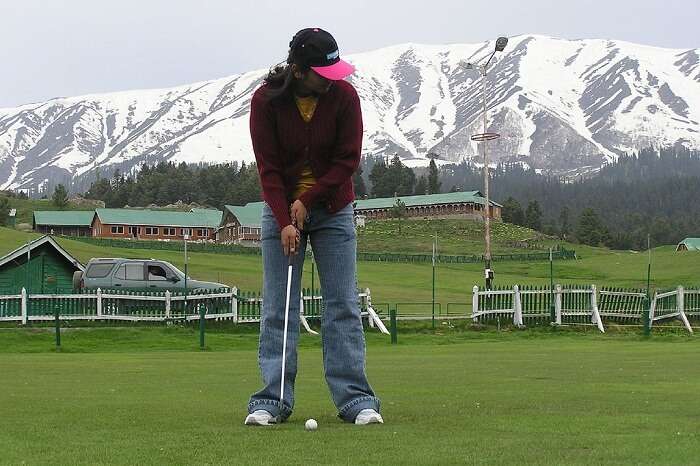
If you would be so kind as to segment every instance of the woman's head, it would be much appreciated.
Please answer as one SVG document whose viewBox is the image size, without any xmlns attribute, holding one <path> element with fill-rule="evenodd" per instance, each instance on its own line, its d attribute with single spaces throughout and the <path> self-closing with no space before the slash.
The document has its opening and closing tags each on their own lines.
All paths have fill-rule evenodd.
<svg viewBox="0 0 700 466">
<path fill-rule="evenodd" d="M 345 78 L 354 71 L 354 67 L 348 63 L 340 59 L 337 43 L 331 34 L 319 28 L 305 28 L 296 33 L 290 42 L 288 56 L 285 64 L 278 65 L 272 69 L 265 80 L 269 84 L 268 97 L 274 98 L 292 91 L 302 95 L 323 94 L 329 90 L 333 81 Z"/>
</svg>

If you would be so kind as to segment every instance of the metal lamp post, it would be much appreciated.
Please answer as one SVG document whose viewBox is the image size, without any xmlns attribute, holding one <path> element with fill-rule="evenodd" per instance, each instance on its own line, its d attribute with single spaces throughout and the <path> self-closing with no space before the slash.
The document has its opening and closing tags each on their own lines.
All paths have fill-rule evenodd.
<svg viewBox="0 0 700 466">
<path fill-rule="evenodd" d="M 474 69 L 478 66 L 482 80 L 482 90 L 483 110 L 482 114 L 483 124 L 483 132 L 471 136 L 470 140 L 482 143 L 484 169 L 483 167 L 484 179 L 484 187 L 485 205 L 483 211 L 485 230 L 485 268 L 484 272 L 486 283 L 486 288 L 491 290 L 493 279 L 493 271 L 491 268 L 491 251 L 490 218 L 491 214 L 489 190 L 489 163 L 487 149 L 487 142 L 501 137 L 498 133 L 488 132 L 487 119 L 487 111 L 486 90 L 487 70 L 490 63 L 496 52 L 502 52 L 505 48 L 508 42 L 508 38 L 504 37 L 499 37 L 496 41 L 495 48 L 484 64 L 478 64 L 483 58 L 475 63 L 467 63 L 467 69 Z"/>
<path fill-rule="evenodd" d="M 184 283 L 184 308 L 185 316 L 187 313 L 187 301 L 188 289 L 187 287 L 188 269 L 187 241 L 189 240 L 189 234 L 183 235 L 184 243 L 184 276 L 185 274 Z"/>
</svg>

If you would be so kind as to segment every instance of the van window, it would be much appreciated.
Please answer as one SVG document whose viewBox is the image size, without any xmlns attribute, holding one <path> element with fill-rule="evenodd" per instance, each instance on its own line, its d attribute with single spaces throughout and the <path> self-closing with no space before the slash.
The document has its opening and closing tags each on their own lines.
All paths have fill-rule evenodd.
<svg viewBox="0 0 700 466">
<path fill-rule="evenodd" d="M 127 263 L 121 265 L 115 274 L 115 278 L 125 280 L 144 280 L 144 276 L 143 263 Z"/>
<path fill-rule="evenodd" d="M 148 267 L 148 280 L 159 281 L 165 281 L 167 278 L 167 274 L 165 269 L 161 265 L 150 264 Z"/>
<path fill-rule="evenodd" d="M 86 278 L 102 278 L 107 277 L 113 268 L 115 264 L 113 263 L 97 263 L 89 266 L 86 272 Z"/>
</svg>

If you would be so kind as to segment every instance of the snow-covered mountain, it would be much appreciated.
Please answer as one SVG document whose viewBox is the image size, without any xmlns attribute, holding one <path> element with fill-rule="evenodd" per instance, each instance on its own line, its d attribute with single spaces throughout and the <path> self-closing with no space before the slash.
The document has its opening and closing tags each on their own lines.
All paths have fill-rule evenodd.
<svg viewBox="0 0 700 466">
<path fill-rule="evenodd" d="M 592 169 L 620 154 L 651 146 L 681 145 L 700 149 L 700 49 L 674 50 L 608 40 L 566 40 L 526 34 L 512 38 L 505 51 L 496 55 L 487 75 L 488 129 L 502 134 L 500 139 L 488 145 L 491 160 L 520 160 L 534 168 L 560 172 Z M 0 109 L 0 188 L 42 189 L 61 183 L 83 191 L 95 177 L 97 169 L 105 177 L 117 168 L 126 173 L 141 164 L 164 160 L 211 163 L 254 160 L 248 130 L 249 96 L 261 82 L 267 70 L 258 70 L 238 75 L 169 89 L 133 91 L 55 99 L 16 108 Z M 350 79 L 361 95 L 365 127 L 364 154 L 399 154 L 408 165 L 424 165 L 431 151 L 445 161 L 480 160 L 480 149 L 468 137 L 481 131 L 482 90 L 480 74 L 463 66 L 493 51 L 493 42 L 480 44 L 434 45 L 404 44 L 346 57 L 359 71 Z"/>
</svg>

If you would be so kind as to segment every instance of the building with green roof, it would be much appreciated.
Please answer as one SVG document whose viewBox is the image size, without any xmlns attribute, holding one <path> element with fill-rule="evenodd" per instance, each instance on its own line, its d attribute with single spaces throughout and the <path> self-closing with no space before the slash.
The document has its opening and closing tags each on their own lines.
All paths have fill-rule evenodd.
<svg viewBox="0 0 700 466">
<path fill-rule="evenodd" d="M 251 202 L 243 206 L 225 205 L 222 221 L 220 226 L 216 233 L 216 241 L 222 243 L 229 244 L 234 243 L 238 244 L 243 243 L 259 243 L 261 236 L 261 219 L 264 202 Z"/>
<path fill-rule="evenodd" d="M 141 209 L 121 209 L 99 208 L 95 210 L 91 225 L 93 236 L 107 238 L 162 240 L 182 240 L 187 236 L 192 240 L 206 241 L 214 239 L 214 233 L 221 223 L 222 211 L 207 209 L 193 209 L 189 211 L 176 211 Z"/>
<path fill-rule="evenodd" d="M 455 217 L 479 219 L 483 217 L 483 212 L 486 202 L 480 191 L 465 191 L 425 195 L 401 196 L 386 198 L 364 199 L 355 201 L 355 212 L 359 215 L 363 215 L 368 219 L 385 219 L 391 217 L 391 209 L 399 199 L 405 204 L 407 217 L 420 218 L 446 218 Z M 490 207 L 491 218 L 500 219 L 502 206 L 490 200 Z"/>
<path fill-rule="evenodd" d="M 676 251 L 700 251 L 700 238 L 686 238 L 677 245 Z"/>
<path fill-rule="evenodd" d="M 84 271 L 84 266 L 64 249 L 50 235 L 44 235 L 25 244 L 0 258 L 0 295 L 15 295 L 20 293 L 23 288 L 29 293 L 42 294 L 71 293 L 73 288 L 73 275 L 75 271 Z"/>
<path fill-rule="evenodd" d="M 363 199 L 354 201 L 356 216 L 363 216 L 368 219 L 383 219 L 391 217 L 390 209 L 394 206 L 399 198 L 406 205 L 408 217 L 419 218 L 467 218 L 482 219 L 484 206 L 487 202 L 479 190 L 428 195 L 402 196 L 387 198 Z M 223 218 L 220 226 L 216 233 L 216 241 L 222 243 L 259 243 L 261 235 L 261 228 L 260 224 L 264 202 L 253 202 L 242 206 L 226 205 L 224 209 Z M 501 204 L 490 201 L 492 218 L 501 219 Z"/>
<path fill-rule="evenodd" d="M 40 233 L 70 236 L 92 236 L 91 225 L 94 214 L 94 210 L 84 211 L 72 211 L 68 210 L 62 211 L 34 211 L 33 216 L 33 230 Z"/>
</svg>

